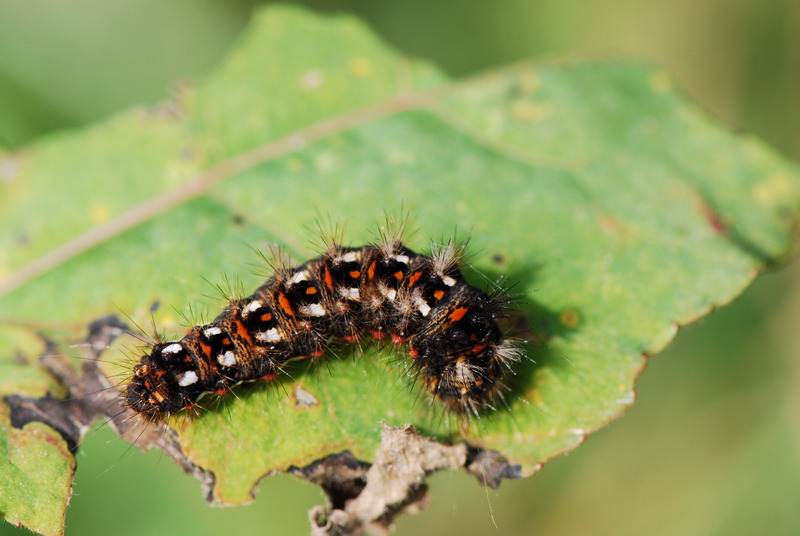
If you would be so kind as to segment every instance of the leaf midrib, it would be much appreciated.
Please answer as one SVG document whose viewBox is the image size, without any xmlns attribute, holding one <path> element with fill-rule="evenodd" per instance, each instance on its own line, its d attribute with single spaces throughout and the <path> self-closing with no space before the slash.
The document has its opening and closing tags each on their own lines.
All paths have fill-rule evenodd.
<svg viewBox="0 0 800 536">
<path fill-rule="evenodd" d="M 0 298 L 28 282 L 86 251 L 177 206 L 203 194 L 216 184 L 259 165 L 297 151 L 312 143 L 328 138 L 374 121 L 406 111 L 428 107 L 438 101 L 446 85 L 437 89 L 423 92 L 398 94 L 377 104 L 325 119 L 223 161 L 203 172 L 176 188 L 137 205 L 104 223 L 94 227 L 52 250 L 17 270 L 0 283 Z"/>
</svg>

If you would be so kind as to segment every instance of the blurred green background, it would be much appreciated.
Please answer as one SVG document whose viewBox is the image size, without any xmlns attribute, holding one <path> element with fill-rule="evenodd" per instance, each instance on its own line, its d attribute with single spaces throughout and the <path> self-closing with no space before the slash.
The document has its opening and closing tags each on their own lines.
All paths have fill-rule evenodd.
<svg viewBox="0 0 800 536">
<path fill-rule="evenodd" d="M 800 534 L 800 362 L 796 359 L 800 338 L 800 265 L 761 278 L 741 299 L 685 330 L 665 353 L 656 357 L 639 383 L 639 400 L 628 415 L 592 436 L 576 452 L 548 463 L 540 474 L 527 480 L 505 482 L 499 490 L 486 490 L 462 473 L 439 474 L 431 479 L 433 506 L 423 514 L 399 519 L 398 534 L 675 535 Z M 430 59 L 452 74 L 460 75 L 527 56 L 631 56 L 646 59 L 670 70 L 693 99 L 735 130 L 754 133 L 793 158 L 800 161 L 800 2 L 789 0 L 676 0 L 669 2 L 624 0 L 498 1 L 456 0 L 342 1 L 302 1 L 316 10 L 357 13 L 402 52 Z M 0 145 L 15 149 L 57 130 L 77 128 L 128 107 L 163 100 L 177 84 L 192 82 L 214 67 L 248 21 L 254 0 L 139 0 L 135 2 L 10 0 L 0 3 Z M 131 535 L 236 533 L 307 534 L 306 510 L 323 499 L 314 486 L 284 475 L 264 479 L 254 505 L 233 509 L 208 509 L 200 498 L 199 484 L 157 453 L 139 454 L 105 429 L 90 435 L 78 457 L 79 467 L 66 533 Z M 0 525 L 0 535 L 23 533 L 9 525 Z"/>
</svg>

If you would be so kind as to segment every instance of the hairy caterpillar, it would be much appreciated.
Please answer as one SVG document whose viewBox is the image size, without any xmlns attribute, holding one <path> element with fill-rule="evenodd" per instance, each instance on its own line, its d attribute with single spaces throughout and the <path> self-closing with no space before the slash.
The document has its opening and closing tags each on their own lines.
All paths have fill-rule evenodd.
<svg viewBox="0 0 800 536">
<path fill-rule="evenodd" d="M 194 406 L 201 396 L 210 393 L 222 394 L 238 383 L 259 380 L 273 380 L 290 360 L 322 356 L 333 338 L 354 343 L 366 336 L 407 345 L 409 355 L 428 390 L 454 412 L 476 414 L 498 394 L 504 374 L 524 355 L 515 342 L 504 338 L 497 320 L 507 312 L 509 299 L 501 293 L 490 294 L 467 284 L 458 266 L 463 249 L 451 243 L 437 249 L 429 256 L 411 251 L 398 239 L 386 238 L 379 243 L 354 248 L 331 244 L 323 255 L 294 268 L 277 268 L 276 273 L 249 297 L 233 300 L 212 323 L 192 327 L 186 336 L 175 342 L 157 343 L 133 368 L 132 378 L 121 394 L 126 405 L 148 419 L 159 420 Z"/>
</svg>

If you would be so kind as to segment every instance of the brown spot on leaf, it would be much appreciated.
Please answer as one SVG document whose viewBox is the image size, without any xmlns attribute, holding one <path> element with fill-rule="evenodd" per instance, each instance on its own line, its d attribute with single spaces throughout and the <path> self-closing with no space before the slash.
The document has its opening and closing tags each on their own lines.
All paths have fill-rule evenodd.
<svg viewBox="0 0 800 536">
<path fill-rule="evenodd" d="M 699 207 L 701 212 L 714 232 L 716 234 L 720 235 L 727 234 L 728 229 L 721 217 L 709 204 L 704 201 L 701 201 Z"/>
<path fill-rule="evenodd" d="M 617 235 L 623 239 L 627 237 L 628 231 L 622 223 L 613 217 L 607 214 L 600 214 L 598 218 L 598 222 L 601 230 L 608 233 Z"/>
<path fill-rule="evenodd" d="M 578 313 L 575 309 L 566 309 L 560 314 L 559 319 L 560 323 L 565 326 L 571 328 L 575 328 L 579 325 L 580 321 L 580 317 Z"/>
</svg>

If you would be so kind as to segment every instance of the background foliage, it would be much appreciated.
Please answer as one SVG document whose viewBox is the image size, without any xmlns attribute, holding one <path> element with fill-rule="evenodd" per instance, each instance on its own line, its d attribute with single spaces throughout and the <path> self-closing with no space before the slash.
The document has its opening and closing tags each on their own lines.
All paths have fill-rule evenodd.
<svg viewBox="0 0 800 536">
<path fill-rule="evenodd" d="M 640 383 L 640 399 L 628 417 L 593 437 L 573 455 L 553 461 L 534 479 L 505 483 L 498 492 L 487 492 L 460 474 L 443 474 L 433 478 L 433 508 L 425 516 L 400 520 L 400 532 L 435 533 L 492 529 L 492 516 L 503 533 L 684 534 L 746 534 L 767 526 L 774 535 L 800 531 L 800 520 L 793 514 L 800 491 L 800 426 L 796 414 L 800 367 L 792 359 L 797 343 L 793 322 L 800 310 L 800 293 L 792 290 L 798 269 L 760 280 L 741 301 L 687 330 L 666 354 L 658 356 Z M 405 52 L 432 59 L 456 75 L 521 57 L 558 53 L 588 55 L 624 52 L 654 60 L 675 74 L 694 99 L 732 125 L 755 133 L 796 159 L 800 156 L 800 101 L 796 96 L 800 71 L 800 9 L 785 1 L 751 2 L 712 1 L 663 3 L 604 1 L 588 4 L 575 0 L 564 2 L 466 2 L 338 3 L 338 8 L 362 14 L 384 37 Z M 43 0 L 0 7 L 0 144 L 17 146 L 55 129 L 80 126 L 129 105 L 162 99 L 173 81 L 197 77 L 215 63 L 246 21 L 252 2 L 174 1 L 166 5 L 149 0 L 117 6 L 86 0 L 73 3 L 68 13 Z M 283 475 L 265 480 L 255 506 L 233 510 L 208 510 L 200 499 L 195 481 L 155 454 L 139 456 L 108 433 L 94 434 L 80 456 L 75 495 L 66 526 L 133 534 L 269 528 L 280 533 L 306 533 L 305 509 L 321 500 L 314 487 Z M 10 526 L 0 526 L 0 534 L 15 532 Z"/>
</svg>

